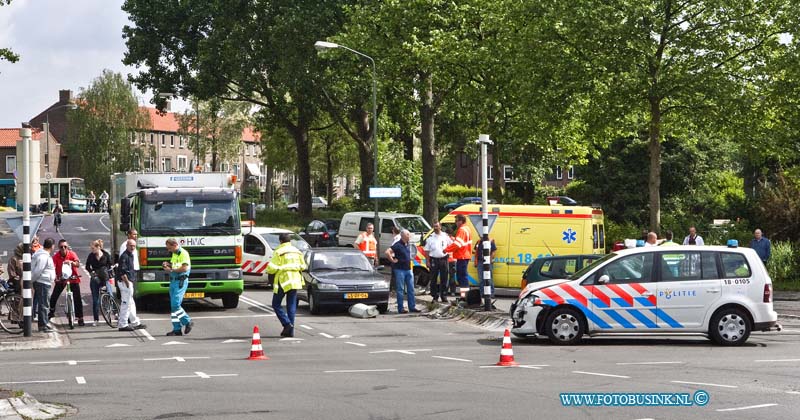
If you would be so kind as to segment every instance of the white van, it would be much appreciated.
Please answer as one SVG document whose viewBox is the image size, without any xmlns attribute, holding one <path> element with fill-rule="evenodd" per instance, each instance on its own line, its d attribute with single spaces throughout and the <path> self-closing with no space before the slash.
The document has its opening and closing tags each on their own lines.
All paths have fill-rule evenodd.
<svg viewBox="0 0 800 420">
<path fill-rule="evenodd" d="M 262 285 L 269 286 L 272 282 L 271 276 L 267 276 L 266 268 L 272 257 L 273 251 L 279 244 L 279 236 L 282 232 L 291 234 L 291 243 L 297 248 L 304 253 L 310 250 L 309 244 L 297 234 L 288 230 L 276 228 L 264 227 L 256 227 L 242 226 L 242 232 L 244 239 L 242 266 L 243 279 L 246 285 Z"/>
<path fill-rule="evenodd" d="M 379 241 L 380 249 L 378 254 L 382 257 L 387 249 L 392 245 L 393 240 L 392 227 L 396 227 L 401 230 L 406 229 L 411 232 L 411 243 L 418 243 L 423 235 L 432 229 L 426 220 L 418 215 L 402 213 L 384 212 L 379 212 L 380 226 L 379 230 L 376 225 L 375 234 L 380 234 Z M 366 226 L 374 221 L 374 212 L 353 212 L 343 215 L 338 232 L 338 242 L 339 246 L 352 246 L 359 234 L 366 230 Z"/>
</svg>

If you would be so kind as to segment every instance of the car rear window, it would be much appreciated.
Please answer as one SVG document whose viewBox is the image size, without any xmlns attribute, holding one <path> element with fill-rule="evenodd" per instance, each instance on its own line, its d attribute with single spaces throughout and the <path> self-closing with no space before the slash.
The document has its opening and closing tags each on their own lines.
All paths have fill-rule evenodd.
<svg viewBox="0 0 800 420">
<path fill-rule="evenodd" d="M 723 270 L 724 278 L 743 277 L 750 277 L 752 273 L 748 263 L 744 255 L 737 253 L 728 253 L 724 252 L 720 254 Z"/>
</svg>

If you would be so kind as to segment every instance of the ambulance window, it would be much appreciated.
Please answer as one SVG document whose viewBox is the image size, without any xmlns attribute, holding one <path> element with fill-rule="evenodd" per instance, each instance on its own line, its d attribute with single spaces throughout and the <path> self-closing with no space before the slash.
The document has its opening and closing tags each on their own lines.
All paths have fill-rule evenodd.
<svg viewBox="0 0 800 420">
<path fill-rule="evenodd" d="M 598 249 L 599 247 L 599 240 L 598 225 L 594 223 L 593 228 L 593 249 Z"/>
<path fill-rule="evenodd" d="M 609 284 L 621 284 L 647 282 L 652 282 L 653 253 L 643 253 L 624 257 L 610 263 L 597 272 L 597 278 L 603 275 L 609 275 Z"/>
<path fill-rule="evenodd" d="M 737 277 L 751 277 L 751 271 L 744 255 L 736 253 L 720 253 L 721 260 L 724 272 L 724 277 L 728 278 Z"/>
<path fill-rule="evenodd" d="M 605 249 L 606 247 L 605 242 L 604 229 L 604 225 L 602 224 L 599 225 L 600 247 L 598 248 Z"/>
<path fill-rule="evenodd" d="M 261 256 L 265 255 L 265 248 L 262 242 L 253 235 L 246 235 L 244 239 L 244 252 L 250 254 L 261 255 Z"/>
</svg>

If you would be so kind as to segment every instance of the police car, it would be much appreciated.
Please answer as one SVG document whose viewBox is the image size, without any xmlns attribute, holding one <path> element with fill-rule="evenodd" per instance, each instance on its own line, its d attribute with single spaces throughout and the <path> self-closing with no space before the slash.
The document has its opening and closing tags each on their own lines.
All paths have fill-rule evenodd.
<svg viewBox="0 0 800 420">
<path fill-rule="evenodd" d="M 623 250 L 612 253 L 568 278 L 533 283 L 523 289 L 510 311 L 513 322 L 512 333 L 520 337 L 546 336 L 555 344 L 569 345 L 578 343 L 584 335 L 617 334 L 670 334 L 699 333 L 707 336 L 720 345 L 734 346 L 744 344 L 752 331 L 780 330 L 772 300 L 772 282 L 762 262 L 753 249 L 737 247 L 736 241 L 730 241 L 728 246 L 693 246 L 647 247 Z"/>
</svg>

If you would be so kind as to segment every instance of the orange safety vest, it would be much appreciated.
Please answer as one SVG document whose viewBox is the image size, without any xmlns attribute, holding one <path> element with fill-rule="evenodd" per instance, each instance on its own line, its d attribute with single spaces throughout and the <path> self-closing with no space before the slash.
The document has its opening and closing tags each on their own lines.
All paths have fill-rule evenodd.
<svg viewBox="0 0 800 420">
<path fill-rule="evenodd" d="M 453 257 L 457 260 L 471 259 L 472 255 L 472 246 L 471 235 L 468 228 L 465 224 L 458 228 L 456 236 L 453 242 L 449 246 L 445 248 L 444 252 L 452 252 Z"/>
<path fill-rule="evenodd" d="M 365 232 L 362 232 L 359 236 L 359 240 L 358 246 L 360 250 L 364 253 L 366 257 L 371 258 L 376 258 L 377 254 L 376 248 L 377 242 L 373 235 L 369 235 Z"/>
</svg>

